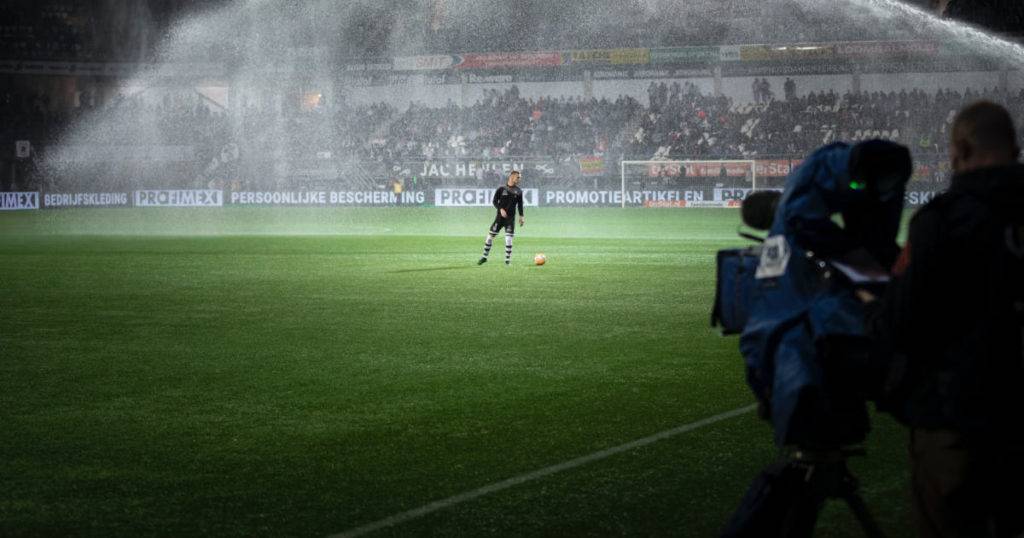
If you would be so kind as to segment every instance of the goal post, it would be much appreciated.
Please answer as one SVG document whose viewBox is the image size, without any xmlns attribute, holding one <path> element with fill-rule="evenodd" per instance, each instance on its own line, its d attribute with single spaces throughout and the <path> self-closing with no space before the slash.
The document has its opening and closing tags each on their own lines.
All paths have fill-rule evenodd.
<svg viewBox="0 0 1024 538">
<path fill-rule="evenodd" d="M 622 207 L 735 207 L 752 190 L 765 187 L 759 183 L 755 160 L 622 160 L 620 166 Z"/>
</svg>

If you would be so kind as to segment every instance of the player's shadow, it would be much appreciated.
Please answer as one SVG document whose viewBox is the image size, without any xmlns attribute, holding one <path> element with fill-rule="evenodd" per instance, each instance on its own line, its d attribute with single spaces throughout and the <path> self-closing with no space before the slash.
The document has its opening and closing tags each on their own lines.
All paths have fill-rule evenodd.
<svg viewBox="0 0 1024 538">
<path fill-rule="evenodd" d="M 471 269 L 477 266 L 473 265 L 455 265 L 453 266 L 431 267 L 407 269 L 402 269 L 390 271 L 390 273 L 407 273 L 428 272 Z"/>
</svg>

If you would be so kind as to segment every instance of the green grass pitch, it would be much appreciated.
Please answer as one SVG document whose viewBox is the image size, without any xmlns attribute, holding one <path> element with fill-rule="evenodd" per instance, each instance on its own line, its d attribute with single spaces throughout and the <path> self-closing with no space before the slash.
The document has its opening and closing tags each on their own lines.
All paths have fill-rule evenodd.
<svg viewBox="0 0 1024 538">
<path fill-rule="evenodd" d="M 0 536 L 324 536 L 749 404 L 736 338 L 722 338 L 708 327 L 715 250 L 734 245 L 738 213 L 730 210 L 531 209 L 516 236 L 513 266 L 503 267 L 500 235 L 488 265 L 475 266 L 492 212 L 486 209 L 374 209 L 226 208 L 210 209 L 85 209 L 0 214 Z M 774 456 L 768 426 L 749 413 L 647 446 L 473 500 L 376 532 L 373 536 L 712 536 L 719 530 L 759 468 Z M 868 505 L 894 537 L 911 533 L 903 430 L 887 416 L 875 416 L 868 457 L 852 461 Z M 833 501 L 822 514 L 822 536 L 862 536 L 845 507 Z M 531 265 L 536 252 L 548 254 L 547 266 Z"/>
</svg>

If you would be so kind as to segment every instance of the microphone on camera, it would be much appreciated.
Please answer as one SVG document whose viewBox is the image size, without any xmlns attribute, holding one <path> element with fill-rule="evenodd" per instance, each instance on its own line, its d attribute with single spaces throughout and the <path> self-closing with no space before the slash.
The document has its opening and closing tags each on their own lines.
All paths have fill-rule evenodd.
<svg viewBox="0 0 1024 538">
<path fill-rule="evenodd" d="M 777 191 L 756 191 L 749 194 L 742 203 L 741 208 L 741 217 L 744 224 L 753 229 L 766 231 L 771 228 L 780 197 L 782 193 Z"/>
</svg>

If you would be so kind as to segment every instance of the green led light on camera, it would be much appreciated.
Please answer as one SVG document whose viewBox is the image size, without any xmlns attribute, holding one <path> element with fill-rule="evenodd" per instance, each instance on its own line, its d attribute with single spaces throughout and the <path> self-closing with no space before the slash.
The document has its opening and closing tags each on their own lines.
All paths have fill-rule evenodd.
<svg viewBox="0 0 1024 538">
<path fill-rule="evenodd" d="M 850 190 L 861 190 L 865 188 L 866 184 L 862 182 L 854 180 L 849 183 Z"/>
</svg>

